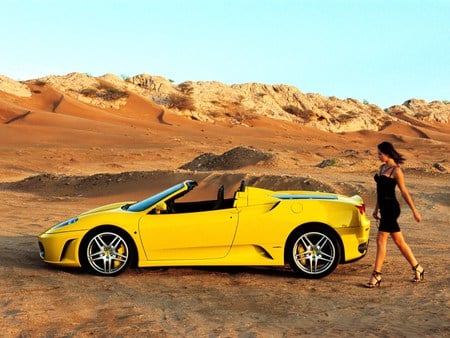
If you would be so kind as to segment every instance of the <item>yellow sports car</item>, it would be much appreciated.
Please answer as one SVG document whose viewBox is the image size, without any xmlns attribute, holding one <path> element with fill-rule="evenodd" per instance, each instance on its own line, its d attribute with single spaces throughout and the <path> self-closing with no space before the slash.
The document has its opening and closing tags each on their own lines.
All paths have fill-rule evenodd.
<svg viewBox="0 0 450 338">
<path fill-rule="evenodd" d="M 40 257 L 47 263 L 68 267 L 82 267 L 93 273 L 108 276 L 118 275 L 131 265 L 140 267 L 183 266 L 283 266 L 287 263 L 300 276 L 311 278 L 321 278 L 331 273 L 339 263 L 344 263 L 359 259 L 365 255 L 368 247 L 370 223 L 365 213 L 365 206 L 360 196 L 348 197 L 330 193 L 303 191 L 274 191 L 248 186 L 243 181 L 233 197 L 225 199 L 223 185 L 219 188 L 216 200 L 185 202 L 178 200 L 197 186 L 194 180 L 186 180 L 142 201 L 111 204 L 91 210 L 55 226 L 39 235 Z"/>
</svg>

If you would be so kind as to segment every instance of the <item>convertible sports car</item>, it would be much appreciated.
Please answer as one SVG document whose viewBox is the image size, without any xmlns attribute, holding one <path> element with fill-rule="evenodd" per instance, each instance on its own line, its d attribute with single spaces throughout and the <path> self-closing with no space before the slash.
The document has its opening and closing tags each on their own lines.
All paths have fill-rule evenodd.
<svg viewBox="0 0 450 338">
<path fill-rule="evenodd" d="M 253 187 L 247 187 L 243 180 L 233 198 L 225 199 L 223 186 L 219 187 L 217 199 L 204 201 L 184 202 L 178 200 L 198 185 L 194 180 L 186 180 L 140 202 L 115 203 L 94 209 L 56 225 L 39 235 L 40 257 L 47 263 L 68 267 L 82 267 L 93 273 L 109 276 L 117 275 L 131 265 L 140 267 L 183 266 L 283 266 L 287 263 L 300 276 L 311 278 L 321 278 L 331 273 L 338 264 L 357 260 L 367 253 L 370 225 L 362 198 L 356 195 L 351 197 L 328 193 L 305 191 L 274 191 Z"/>
</svg>

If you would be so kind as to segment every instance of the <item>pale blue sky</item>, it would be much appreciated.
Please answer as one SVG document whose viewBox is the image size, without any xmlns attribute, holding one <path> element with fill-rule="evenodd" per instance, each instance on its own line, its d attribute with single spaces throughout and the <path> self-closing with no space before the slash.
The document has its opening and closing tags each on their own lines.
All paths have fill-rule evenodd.
<svg viewBox="0 0 450 338">
<path fill-rule="evenodd" d="M 178 83 L 189 80 L 198 81 L 218 81 L 228 84 L 252 82 L 293 85 L 303 92 L 369 101 L 385 108 L 414 97 L 428 100 L 450 100 L 450 0 L 163 0 L 2 0 L 0 4 L 0 73 L 16 80 L 27 80 L 49 75 L 64 75 L 71 72 L 89 73 L 95 77 L 107 73 L 130 76 L 145 73 L 162 76 Z"/>
</svg>

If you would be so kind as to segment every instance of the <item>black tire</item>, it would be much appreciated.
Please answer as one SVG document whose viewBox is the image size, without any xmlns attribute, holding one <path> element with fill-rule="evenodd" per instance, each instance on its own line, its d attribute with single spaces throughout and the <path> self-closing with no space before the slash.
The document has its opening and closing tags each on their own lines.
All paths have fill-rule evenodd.
<svg viewBox="0 0 450 338">
<path fill-rule="evenodd" d="M 115 276 L 125 271 L 133 260 L 134 251 L 128 235 L 119 229 L 111 228 L 104 228 L 88 233 L 83 240 L 80 246 L 79 257 L 83 268 L 92 273 L 105 276 Z"/>
<path fill-rule="evenodd" d="M 286 248 L 286 259 L 293 270 L 301 276 L 312 279 L 318 279 L 326 276 L 334 271 L 340 260 L 340 249 L 339 242 L 335 234 L 322 226 L 318 226 L 296 230 L 289 238 Z"/>
</svg>

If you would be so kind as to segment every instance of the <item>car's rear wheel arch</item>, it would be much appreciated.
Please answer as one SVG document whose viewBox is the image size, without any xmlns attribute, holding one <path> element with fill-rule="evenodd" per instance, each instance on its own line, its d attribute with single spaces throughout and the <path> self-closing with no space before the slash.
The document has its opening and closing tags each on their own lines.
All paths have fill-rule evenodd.
<svg viewBox="0 0 450 338">
<path fill-rule="evenodd" d="M 119 227 L 114 225 L 100 225 L 92 229 L 86 233 L 81 242 L 78 253 L 80 262 L 83 268 L 87 268 L 88 264 L 86 256 L 83 251 L 87 248 L 87 244 L 92 238 L 98 234 L 110 232 L 110 233 L 114 233 L 122 237 L 126 242 L 129 250 L 130 262 L 126 265 L 134 267 L 137 266 L 138 258 L 138 253 L 135 242 L 129 234 L 124 230 Z"/>
<path fill-rule="evenodd" d="M 284 252 L 285 262 L 290 264 L 295 271 L 308 278 L 320 278 L 332 272 L 338 263 L 339 264 L 343 262 L 345 256 L 343 244 L 341 239 L 337 232 L 331 227 L 324 223 L 312 222 L 303 224 L 294 229 L 288 237 L 285 244 L 285 248 Z M 299 270 L 297 266 L 292 266 L 295 264 L 292 250 L 302 236 L 309 236 L 310 234 L 320 238 L 323 237 L 328 242 L 332 242 L 334 249 L 334 255 L 337 256 L 333 263 L 330 267 L 329 272 L 325 271 L 315 274 Z"/>
<path fill-rule="evenodd" d="M 291 233 L 288 237 L 286 244 L 293 238 L 291 237 L 300 231 L 300 230 L 307 231 L 312 231 L 320 229 L 324 230 L 332 234 L 333 234 L 338 242 L 341 258 L 340 256 L 340 262 L 341 264 L 345 262 L 345 257 L 344 252 L 345 252 L 343 243 L 339 235 L 333 228 L 328 225 L 324 223 L 314 222 L 310 222 L 312 223 L 306 223 L 299 226 L 291 232 Z M 286 257 L 287 248 L 285 245 L 285 259 Z"/>
</svg>

